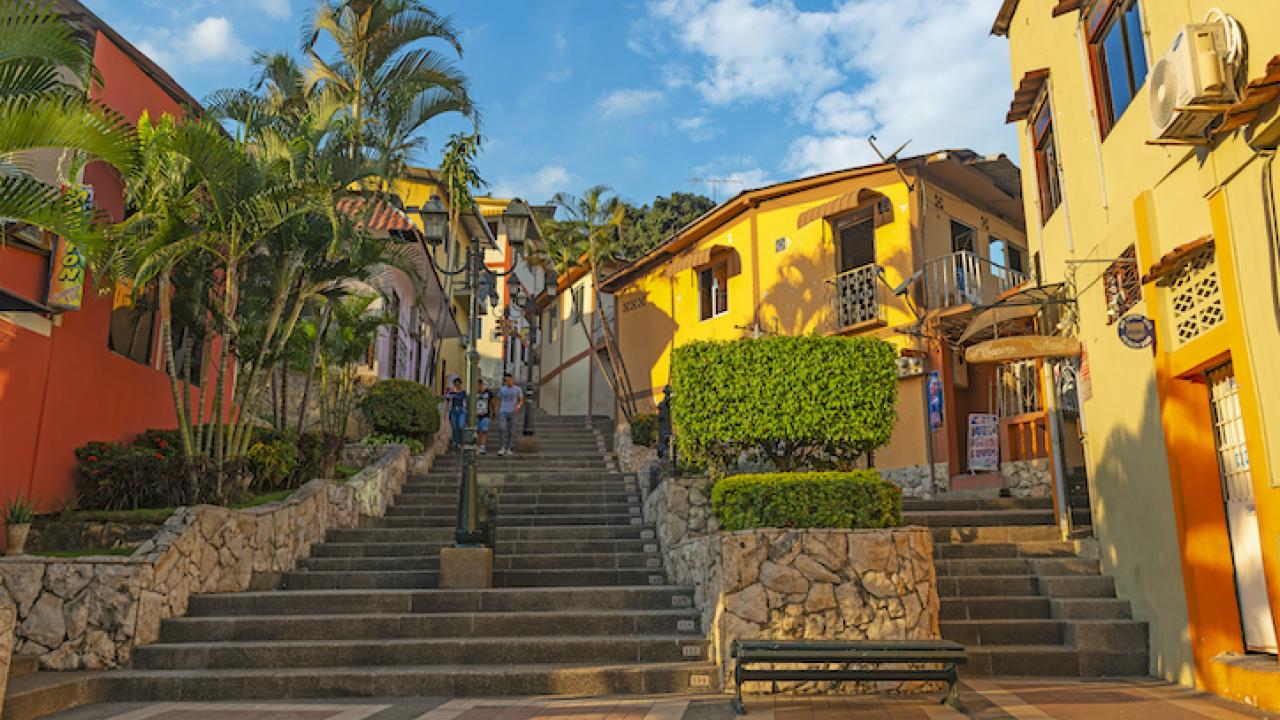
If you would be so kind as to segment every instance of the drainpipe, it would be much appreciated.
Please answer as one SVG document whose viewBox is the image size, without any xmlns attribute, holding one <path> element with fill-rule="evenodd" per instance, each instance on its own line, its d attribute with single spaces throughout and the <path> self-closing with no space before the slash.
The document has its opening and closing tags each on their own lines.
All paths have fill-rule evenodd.
<svg viewBox="0 0 1280 720">
<path fill-rule="evenodd" d="M 925 350 L 923 358 L 922 393 L 923 424 L 929 485 L 934 496 L 938 495 L 937 480 L 935 476 L 935 455 L 933 431 L 929 415 L 929 404 L 928 381 L 932 365 L 931 359 L 932 341 L 925 335 Z M 917 231 L 918 237 L 917 246 L 920 257 L 921 269 L 926 266 L 926 250 L 927 236 L 925 231 L 927 219 L 926 186 L 922 165 L 916 176 Z M 929 279 L 927 274 L 921 276 L 927 291 Z M 919 317 L 922 328 L 924 317 Z M 926 315 L 929 308 L 925 308 Z"/>
<path fill-rule="evenodd" d="M 1043 402 L 1047 418 L 1048 426 L 1050 458 L 1054 480 L 1054 501 L 1057 522 L 1062 541 L 1066 541 L 1071 533 L 1071 513 L 1067 498 L 1067 482 L 1062 430 L 1062 418 L 1059 406 L 1058 392 L 1053 363 L 1046 361 L 1040 362 L 1043 393 Z"/>
</svg>

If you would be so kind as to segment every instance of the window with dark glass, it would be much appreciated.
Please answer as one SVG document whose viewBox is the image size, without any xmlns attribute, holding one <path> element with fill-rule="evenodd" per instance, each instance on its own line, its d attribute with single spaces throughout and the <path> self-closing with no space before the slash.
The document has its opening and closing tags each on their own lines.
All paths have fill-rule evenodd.
<svg viewBox="0 0 1280 720">
<path fill-rule="evenodd" d="M 1031 125 L 1041 217 L 1042 222 L 1047 221 L 1058 207 L 1062 199 L 1061 182 L 1056 147 L 1055 135 L 1049 101 L 1046 98 L 1032 116 Z"/>
<path fill-rule="evenodd" d="M 961 252 L 961 251 L 973 253 L 975 250 L 975 229 L 965 224 L 952 219 L 950 223 L 952 246 L 952 252 Z"/>
<path fill-rule="evenodd" d="M 1123 114 L 1146 79 L 1148 73 L 1139 0 L 1104 0 L 1098 2 L 1088 17 L 1087 24 L 1089 53 L 1101 134 L 1105 137 Z"/>
<path fill-rule="evenodd" d="M 705 320 L 722 315 L 728 311 L 728 294 L 727 290 L 729 265 L 727 261 L 720 261 L 700 271 L 698 275 L 699 280 L 700 318 Z"/>
<path fill-rule="evenodd" d="M 1135 247 L 1131 245 L 1103 271 L 1103 284 L 1108 314 L 1108 324 L 1114 323 L 1141 300 L 1141 281 L 1136 261 Z"/>
<path fill-rule="evenodd" d="M 155 287 L 140 293 L 135 293 L 132 286 L 122 282 L 114 290 L 108 342 L 111 351 L 143 364 L 151 365 L 157 301 Z"/>
</svg>

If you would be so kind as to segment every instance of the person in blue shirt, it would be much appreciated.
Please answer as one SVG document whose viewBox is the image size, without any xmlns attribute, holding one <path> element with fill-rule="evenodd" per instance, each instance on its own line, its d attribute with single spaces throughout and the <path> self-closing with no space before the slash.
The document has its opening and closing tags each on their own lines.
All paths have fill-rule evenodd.
<svg viewBox="0 0 1280 720">
<path fill-rule="evenodd" d="M 461 378 L 454 378 L 452 385 L 446 394 L 446 400 L 448 404 L 448 417 L 452 430 L 451 446 L 457 448 L 461 448 L 463 444 L 466 418 L 467 394 L 463 388 Z"/>
</svg>

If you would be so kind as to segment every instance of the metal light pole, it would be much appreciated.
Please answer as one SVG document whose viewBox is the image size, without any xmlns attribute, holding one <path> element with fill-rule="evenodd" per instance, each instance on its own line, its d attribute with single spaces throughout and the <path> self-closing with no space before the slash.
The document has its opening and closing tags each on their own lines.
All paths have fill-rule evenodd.
<svg viewBox="0 0 1280 720">
<path fill-rule="evenodd" d="M 524 425 L 522 434 L 528 436 L 534 434 L 532 415 L 532 407 L 534 398 L 533 381 L 533 368 L 535 361 L 540 362 L 540 355 L 538 349 L 538 317 L 536 300 L 531 296 L 525 300 L 523 308 L 528 328 L 528 343 L 525 358 L 526 379 L 525 390 L 525 402 Z"/>
<path fill-rule="evenodd" d="M 480 330 L 479 316 L 480 302 L 480 273 L 483 262 L 482 253 L 478 240 L 473 237 L 468 244 L 465 268 L 469 298 L 468 345 L 466 373 L 467 400 L 455 541 L 456 546 L 475 546 L 482 543 L 483 535 L 479 528 L 479 509 L 476 464 L 476 386 L 479 375 L 479 362 L 478 341 Z M 449 213 L 437 196 L 433 198 L 419 210 L 428 242 L 434 245 L 449 242 Z"/>
</svg>

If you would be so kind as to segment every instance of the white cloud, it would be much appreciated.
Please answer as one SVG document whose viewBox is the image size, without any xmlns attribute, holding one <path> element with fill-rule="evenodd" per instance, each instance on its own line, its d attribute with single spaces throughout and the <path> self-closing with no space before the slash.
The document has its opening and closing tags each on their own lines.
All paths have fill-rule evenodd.
<svg viewBox="0 0 1280 720">
<path fill-rule="evenodd" d="M 692 142 L 703 142 L 709 140 L 717 135 L 720 130 L 704 114 L 675 119 L 675 124 L 677 128 L 688 136 Z"/>
<path fill-rule="evenodd" d="M 574 177 L 563 165 L 545 165 L 532 173 L 516 177 L 499 179 L 490 189 L 494 197 L 519 197 L 528 201 L 538 203 L 549 200 L 555 193 L 562 191 L 571 192 L 570 184 Z"/>
<path fill-rule="evenodd" d="M 807 174 L 874 161 L 875 155 L 865 140 L 874 133 L 892 148 L 910 138 L 907 155 L 951 147 L 970 147 L 980 152 L 1016 152 L 1016 136 L 1004 123 L 1000 109 L 1012 94 L 1006 42 L 988 35 L 999 0 L 897 0 L 836 0 L 828 11 L 801 11 L 793 0 L 650 0 L 650 15 L 666 23 L 670 34 L 683 49 L 706 61 L 694 69 L 693 84 L 708 103 L 763 102 L 792 104 L 794 119 L 805 127 L 791 145 L 781 168 L 789 173 Z"/>
<path fill-rule="evenodd" d="M 180 31 L 158 28 L 153 29 L 146 38 L 138 42 L 139 49 L 158 64 L 168 68 L 208 61 L 221 61 L 242 62 L 248 59 L 249 50 L 236 36 L 233 25 L 224 17 L 210 16 Z"/>
<path fill-rule="evenodd" d="M 598 103 L 599 110 L 606 117 L 617 117 L 641 113 L 662 101 L 663 95 L 660 91 L 649 89 L 620 89 L 611 92 L 604 96 Z"/>
<path fill-rule="evenodd" d="M 282 20 L 289 19 L 292 13 L 289 0 L 257 0 L 262 11 L 269 17 Z"/>
</svg>

